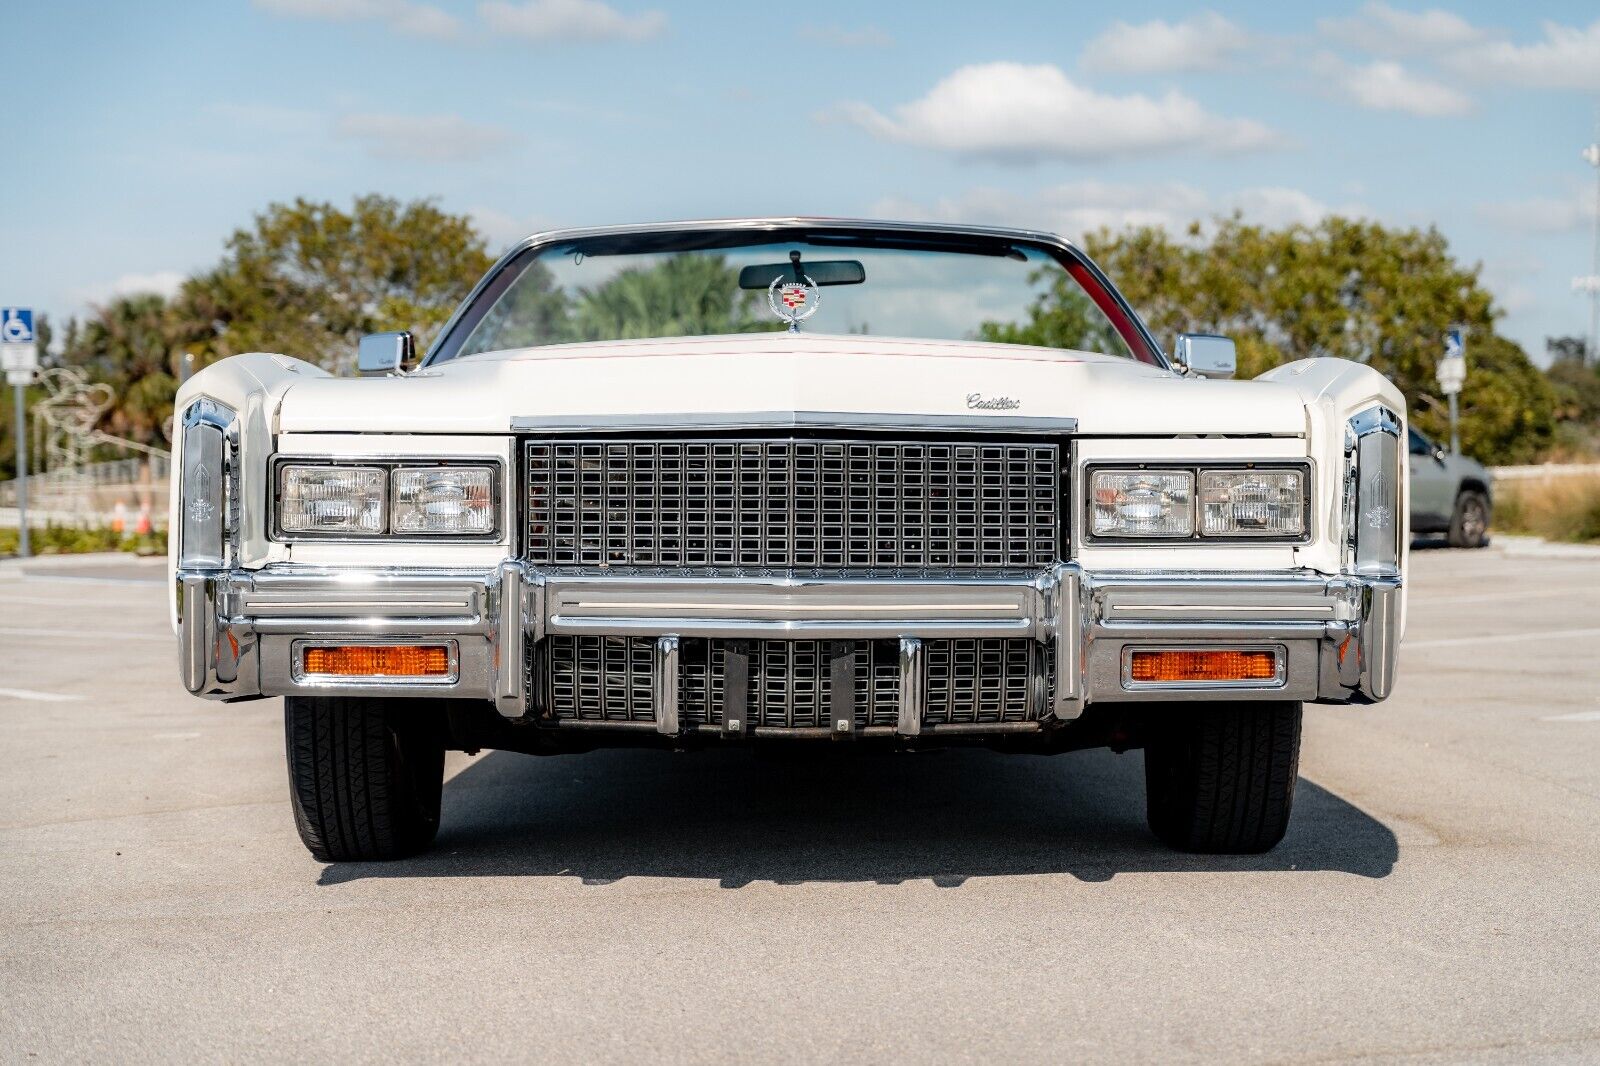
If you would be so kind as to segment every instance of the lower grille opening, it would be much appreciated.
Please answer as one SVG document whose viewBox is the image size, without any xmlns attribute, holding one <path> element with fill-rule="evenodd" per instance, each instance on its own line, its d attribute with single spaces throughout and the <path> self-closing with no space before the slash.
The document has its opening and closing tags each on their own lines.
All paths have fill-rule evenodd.
<svg viewBox="0 0 1600 1066">
<path fill-rule="evenodd" d="M 991 724 L 1035 721 L 1049 704 L 1054 692 L 1054 647 L 1023 638 L 925 640 L 925 724 Z M 653 637 L 550 636 L 529 656 L 527 681 L 540 719 L 553 722 L 646 723 L 654 721 Z M 748 658 L 749 725 L 759 728 L 826 728 L 831 720 L 832 683 L 828 640 L 753 640 L 739 642 Z M 725 664 L 732 640 L 684 639 L 679 650 L 679 716 L 684 725 L 722 726 L 725 709 Z M 853 643 L 856 726 L 893 726 L 897 724 L 901 684 L 898 640 L 860 640 Z"/>
</svg>

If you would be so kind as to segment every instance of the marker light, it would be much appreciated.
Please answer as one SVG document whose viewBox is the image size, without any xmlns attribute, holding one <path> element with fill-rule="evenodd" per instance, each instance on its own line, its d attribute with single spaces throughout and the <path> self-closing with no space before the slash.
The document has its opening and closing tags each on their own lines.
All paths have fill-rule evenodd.
<svg viewBox="0 0 1600 1066">
<path fill-rule="evenodd" d="M 423 677 L 446 678 L 450 673 L 448 645 L 347 645 L 340 646 L 307 647 L 302 650 L 304 675 L 376 677 Z"/>
<path fill-rule="evenodd" d="M 1207 683 L 1275 680 L 1277 676 L 1276 654 L 1270 651 L 1202 650 L 1135 650 L 1131 656 L 1129 680 L 1138 683 Z"/>
</svg>

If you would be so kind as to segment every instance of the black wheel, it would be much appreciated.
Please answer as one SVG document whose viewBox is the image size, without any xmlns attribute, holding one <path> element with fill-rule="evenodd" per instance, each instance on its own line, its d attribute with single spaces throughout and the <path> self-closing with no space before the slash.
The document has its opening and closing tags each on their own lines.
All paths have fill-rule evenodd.
<svg viewBox="0 0 1600 1066">
<path fill-rule="evenodd" d="M 1460 493 L 1457 498 L 1448 533 L 1448 542 L 1452 547 L 1469 548 L 1481 548 L 1487 544 L 1490 518 L 1490 505 L 1486 497 L 1479 492 L 1468 490 Z"/>
<path fill-rule="evenodd" d="M 417 702 L 345 697 L 289 697 L 285 698 L 286 741 L 292 805 L 298 835 L 316 859 L 326 862 L 396 859 L 427 848 L 438 830 L 445 744 L 435 715 Z"/>
<path fill-rule="evenodd" d="M 1283 838 L 1289 823 L 1297 774 L 1302 711 L 1300 702 L 1174 705 L 1154 727 L 1145 750 L 1148 821 L 1155 836 L 1176 849 L 1204 853 L 1247 854 L 1268 851 Z"/>
</svg>

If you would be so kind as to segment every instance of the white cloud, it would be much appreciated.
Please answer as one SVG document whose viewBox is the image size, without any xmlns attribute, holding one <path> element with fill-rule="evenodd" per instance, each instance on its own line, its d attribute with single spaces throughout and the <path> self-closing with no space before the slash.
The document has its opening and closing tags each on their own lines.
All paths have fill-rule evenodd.
<svg viewBox="0 0 1600 1066">
<path fill-rule="evenodd" d="M 1252 47 L 1252 36 L 1222 15 L 1208 11 L 1179 22 L 1169 22 L 1159 19 L 1136 25 L 1118 21 L 1085 46 L 1081 63 L 1085 69 L 1124 73 L 1178 72 L 1221 69 L 1240 52 Z"/>
<path fill-rule="evenodd" d="M 85 287 L 74 293 L 75 302 L 87 305 L 102 305 L 120 297 L 147 294 L 154 294 L 169 299 L 177 294 L 187 276 L 181 272 L 173 270 L 159 270 L 146 273 L 126 273 L 110 281 Z"/>
<path fill-rule="evenodd" d="M 1481 204 L 1477 208 L 1478 215 L 1490 223 L 1506 229 L 1536 234 L 1556 234 L 1580 231 L 1592 225 L 1597 213 L 1594 191 L 1576 189 L 1568 197 L 1538 197 L 1520 200 Z"/>
<path fill-rule="evenodd" d="M 1590 91 L 1600 91 L 1600 18 L 1585 28 L 1574 28 L 1547 21 L 1542 24 L 1544 40 L 1520 46 L 1506 41 L 1488 41 L 1459 50 L 1444 59 L 1447 65 L 1464 76 L 1483 81 L 1497 81 L 1530 87 Z"/>
<path fill-rule="evenodd" d="M 455 38 L 460 32 L 460 23 L 455 17 L 438 8 L 408 0 L 252 0 L 257 8 L 275 14 L 290 17 L 343 22 L 372 21 L 381 22 L 404 35 L 439 40 Z"/>
<path fill-rule="evenodd" d="M 1355 204 L 1334 209 L 1301 190 L 1279 187 L 1244 188 L 1222 196 L 1212 196 L 1193 186 L 1173 181 L 1144 184 L 1079 181 L 1050 186 L 1027 194 L 982 187 L 929 203 L 890 197 L 871 206 L 871 212 L 876 216 L 1011 226 L 1050 230 L 1074 239 L 1101 228 L 1116 230 L 1139 226 L 1156 226 L 1180 235 L 1192 224 L 1239 212 L 1245 221 L 1274 228 L 1294 224 L 1313 224 L 1330 214 L 1363 215 L 1366 211 Z"/>
<path fill-rule="evenodd" d="M 804 39 L 837 47 L 854 48 L 886 47 L 893 44 L 893 38 L 885 31 L 875 26 L 864 26 L 854 29 L 846 29 L 836 25 L 816 26 L 807 25 L 801 28 L 800 35 Z"/>
<path fill-rule="evenodd" d="M 1322 34 L 1365 51 L 1380 55 L 1400 55 L 1428 53 L 1475 43 L 1486 39 L 1488 34 L 1454 13 L 1439 8 L 1416 12 L 1401 10 L 1375 0 L 1364 5 L 1358 14 L 1346 17 L 1320 19 L 1317 25 Z"/>
<path fill-rule="evenodd" d="M 1473 106 L 1471 98 L 1456 89 L 1410 72 L 1398 63 L 1390 60 L 1377 60 L 1363 66 L 1352 66 L 1333 56 L 1322 56 L 1313 65 L 1325 82 L 1333 86 L 1346 98 L 1367 109 L 1400 112 L 1423 117 L 1457 116 L 1469 113 Z"/>
<path fill-rule="evenodd" d="M 496 209 L 482 206 L 469 209 L 468 213 L 475 227 L 484 237 L 492 252 L 496 252 L 509 246 L 535 232 L 553 227 L 548 221 L 538 216 L 518 217 Z"/>
<path fill-rule="evenodd" d="M 461 116 L 450 114 L 414 116 L 410 115 L 365 113 L 345 115 L 336 122 L 334 130 L 336 136 L 363 144 L 373 156 L 381 158 L 447 162 L 479 159 L 507 145 L 515 139 L 511 133 L 500 128 L 472 123 Z"/>
<path fill-rule="evenodd" d="M 1152 154 L 1181 149 L 1203 149 L 1228 152 L 1268 147 L 1278 142 L 1275 133 L 1257 121 L 1212 115 L 1191 98 L 1172 90 L 1157 99 L 1142 95 L 1114 96 L 1095 92 L 1073 83 L 1058 67 L 1000 62 L 962 67 L 939 82 L 921 99 L 896 107 L 891 117 L 861 103 L 841 105 L 837 113 L 882 139 L 908 143 L 961 155 L 1015 162 L 1035 162 L 1047 159 L 1083 160 Z"/>
<path fill-rule="evenodd" d="M 651 10 L 634 15 L 623 14 L 602 0 L 526 0 L 518 4 L 505 0 L 490 0 L 478 6 L 478 13 L 487 26 L 495 32 L 536 41 L 640 41 L 659 35 L 666 27 L 667 17 L 663 12 Z"/>
</svg>

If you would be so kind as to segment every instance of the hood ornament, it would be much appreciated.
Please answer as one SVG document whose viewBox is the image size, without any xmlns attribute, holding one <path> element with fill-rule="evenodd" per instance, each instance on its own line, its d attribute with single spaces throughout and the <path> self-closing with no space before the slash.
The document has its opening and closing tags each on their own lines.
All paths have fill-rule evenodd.
<svg viewBox="0 0 1600 1066">
<path fill-rule="evenodd" d="M 770 308 L 779 319 L 788 322 L 788 333 L 799 333 L 799 323 L 814 314 L 820 305 L 820 289 L 811 277 L 802 272 L 800 251 L 791 251 L 789 256 L 793 275 L 787 281 L 782 273 L 774 277 L 768 288 L 768 299 Z"/>
<path fill-rule="evenodd" d="M 820 304 L 820 290 L 808 275 L 800 274 L 798 280 L 785 281 L 781 276 L 774 278 L 768 289 L 769 306 L 775 315 L 788 323 L 788 333 L 799 333 L 799 323 L 815 313 Z"/>
</svg>

